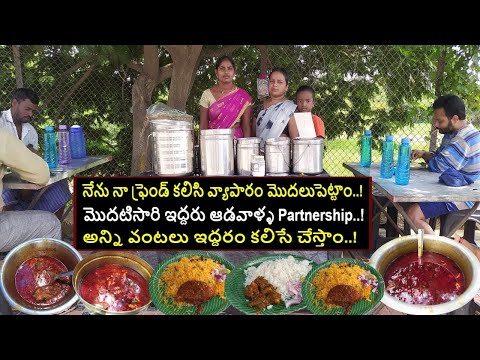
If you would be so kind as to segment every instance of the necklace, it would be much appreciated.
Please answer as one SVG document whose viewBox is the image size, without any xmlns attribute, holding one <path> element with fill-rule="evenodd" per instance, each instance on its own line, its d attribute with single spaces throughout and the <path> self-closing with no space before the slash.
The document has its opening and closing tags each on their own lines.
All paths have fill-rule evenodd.
<svg viewBox="0 0 480 360">
<path fill-rule="evenodd" d="M 217 85 L 219 92 L 223 95 L 232 91 L 235 89 L 235 86 L 231 87 L 233 88 L 227 89 L 220 89 L 222 88 L 218 85 Z"/>
</svg>

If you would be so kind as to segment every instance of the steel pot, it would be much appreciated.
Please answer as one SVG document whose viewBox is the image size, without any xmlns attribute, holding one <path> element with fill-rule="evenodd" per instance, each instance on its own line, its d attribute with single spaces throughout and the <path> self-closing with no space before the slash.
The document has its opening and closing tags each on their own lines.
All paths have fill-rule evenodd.
<svg viewBox="0 0 480 360">
<path fill-rule="evenodd" d="M 147 140 L 147 153 L 151 162 L 153 171 L 156 175 L 172 176 L 191 175 L 194 170 L 194 132 L 192 123 L 186 121 L 166 120 L 153 120 L 149 121 L 150 133 Z"/>
<path fill-rule="evenodd" d="M 466 288 L 464 292 L 454 300 L 440 304 L 434 305 L 421 305 L 409 304 L 397 299 L 386 292 L 381 301 L 386 305 L 398 311 L 409 314 L 417 314 L 421 315 L 434 314 L 442 314 L 453 311 L 465 305 L 471 301 L 480 288 L 480 262 L 472 252 L 463 245 L 451 239 L 442 236 L 432 235 L 424 235 L 424 250 L 440 253 L 454 261 L 460 268 L 464 275 Z M 411 235 L 398 238 L 388 242 L 375 251 L 369 262 L 382 276 L 390 264 L 398 257 L 405 254 L 417 251 L 417 235 Z"/>
<path fill-rule="evenodd" d="M 290 143 L 290 139 L 286 137 L 281 137 L 279 138 L 275 138 L 267 139 L 265 145 L 265 153 L 266 173 L 270 175 L 283 174 L 290 174 L 291 152 Z"/>
<path fill-rule="evenodd" d="M 324 141 L 320 138 L 295 138 L 293 141 L 293 172 L 297 174 L 315 175 L 323 172 L 323 157 Z"/>
<path fill-rule="evenodd" d="M 66 266 L 68 270 L 72 270 L 81 261 L 82 257 L 80 253 L 70 245 L 60 240 L 49 238 L 39 238 L 26 241 L 12 249 L 5 258 L 0 273 L 0 285 L 4 296 L 12 308 L 27 314 L 34 315 L 42 315 L 59 314 L 69 309 L 77 303 L 79 299 L 72 287 L 61 301 L 52 305 L 44 306 L 34 305 L 25 301 L 18 293 L 15 286 L 15 275 L 17 270 L 22 263 L 34 256 L 47 256 L 58 259 Z"/>
<path fill-rule="evenodd" d="M 238 175 L 244 175 L 248 176 L 252 175 L 251 166 L 251 155 L 259 155 L 260 151 L 260 146 L 261 138 L 253 137 L 247 138 L 238 138 L 236 146 L 236 167 Z"/>
<path fill-rule="evenodd" d="M 109 315 L 130 315 L 139 313 L 147 309 L 151 302 L 151 298 L 148 303 L 141 307 L 133 310 L 118 312 L 108 311 L 89 303 L 82 298 L 79 291 L 83 278 L 93 270 L 102 265 L 111 264 L 121 265 L 132 269 L 141 274 L 148 283 L 153 272 L 153 268 L 145 261 L 139 257 L 128 252 L 112 251 L 102 251 L 93 253 L 86 257 L 75 267 L 72 279 L 73 287 L 79 298 L 88 310 L 95 313 Z"/>
<path fill-rule="evenodd" d="M 234 175 L 235 171 L 234 162 L 234 129 L 206 129 L 204 130 L 200 130 L 200 143 L 201 165 L 201 174 L 205 176 L 225 176 Z"/>
</svg>

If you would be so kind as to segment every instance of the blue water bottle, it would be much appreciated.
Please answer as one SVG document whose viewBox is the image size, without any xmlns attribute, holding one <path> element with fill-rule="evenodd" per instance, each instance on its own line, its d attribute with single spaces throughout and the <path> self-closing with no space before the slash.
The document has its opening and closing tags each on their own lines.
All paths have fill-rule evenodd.
<svg viewBox="0 0 480 360">
<path fill-rule="evenodd" d="M 44 159 L 50 169 L 57 168 L 58 166 L 58 160 L 57 143 L 55 131 L 53 126 L 48 126 L 45 128 L 44 141 Z"/>
<path fill-rule="evenodd" d="M 59 138 L 58 142 L 59 146 L 59 163 L 63 165 L 67 164 L 71 162 L 71 155 L 69 137 L 69 133 L 67 129 L 67 125 L 59 125 L 59 130 L 58 134 Z"/>
<path fill-rule="evenodd" d="M 380 168 L 380 178 L 388 179 L 392 178 L 394 170 L 393 158 L 394 154 L 394 144 L 392 135 L 387 135 L 383 143 L 382 150 L 382 158 Z"/>
<path fill-rule="evenodd" d="M 372 137 L 371 130 L 364 130 L 364 133 L 362 137 L 361 148 L 361 153 L 360 166 L 363 167 L 370 167 L 371 165 L 372 149 Z"/>
<path fill-rule="evenodd" d="M 398 185 L 408 185 L 410 177 L 410 163 L 411 149 L 410 142 L 409 138 L 403 138 L 400 145 L 398 153 L 398 157 L 397 166 L 395 172 L 395 183 Z"/>
<path fill-rule="evenodd" d="M 82 128 L 78 125 L 72 125 L 70 128 L 70 141 L 71 159 L 81 159 L 86 157 L 86 153 L 85 140 Z"/>
</svg>

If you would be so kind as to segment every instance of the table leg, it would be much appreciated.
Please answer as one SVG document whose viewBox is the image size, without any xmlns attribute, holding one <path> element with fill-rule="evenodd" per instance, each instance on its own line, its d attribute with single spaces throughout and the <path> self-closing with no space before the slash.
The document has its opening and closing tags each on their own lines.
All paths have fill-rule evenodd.
<svg viewBox="0 0 480 360">
<path fill-rule="evenodd" d="M 31 210 L 36 204 L 45 191 L 47 190 L 48 186 L 46 186 L 39 190 L 38 190 L 36 194 L 28 206 L 27 210 Z"/>
<path fill-rule="evenodd" d="M 404 218 L 404 222 L 407 222 L 411 229 L 413 229 L 416 234 L 418 231 L 417 227 L 414 224 L 410 218 L 409 218 L 404 209 L 400 204 L 392 202 L 393 206 L 398 210 L 403 217 Z M 403 233 L 402 231 L 402 235 L 406 235 Z"/>
<path fill-rule="evenodd" d="M 390 223 L 396 230 L 398 233 L 403 235 L 403 231 L 399 228 L 397 224 L 390 215 L 386 209 L 387 207 L 390 203 L 392 204 L 398 209 L 397 205 L 389 200 L 384 204 L 386 205 L 381 205 L 379 201 L 374 197 L 373 196 L 373 200 L 376 205 L 380 208 L 380 211 L 384 213 L 387 219 Z M 380 214 L 378 213 L 377 213 L 376 216 Z"/>
<path fill-rule="evenodd" d="M 68 205 L 64 211 L 64 212 L 60 220 L 61 223 L 63 223 L 63 222 L 71 210 L 72 210 L 73 206 L 74 205 Z"/>
<path fill-rule="evenodd" d="M 450 237 L 465 223 L 472 214 L 476 211 L 480 204 L 480 202 L 475 202 L 474 206 L 468 211 L 466 213 L 462 219 L 458 222 L 456 226 L 452 227 L 449 233 L 443 236 Z"/>
</svg>

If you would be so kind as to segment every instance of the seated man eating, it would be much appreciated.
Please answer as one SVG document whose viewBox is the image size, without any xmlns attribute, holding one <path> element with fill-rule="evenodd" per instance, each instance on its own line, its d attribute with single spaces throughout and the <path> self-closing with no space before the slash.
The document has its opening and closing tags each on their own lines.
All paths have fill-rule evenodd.
<svg viewBox="0 0 480 360">
<path fill-rule="evenodd" d="M 471 124 L 467 122 L 464 102 L 456 95 L 445 95 L 436 99 L 433 104 L 433 118 L 435 126 L 444 137 L 441 147 L 435 152 L 428 152 L 421 150 L 413 150 L 411 156 L 412 161 L 421 158 L 428 163 L 429 170 L 440 173 L 451 168 L 466 176 L 470 177 L 473 181 L 480 179 L 480 132 Z M 434 230 L 430 226 L 426 219 L 435 217 L 457 211 L 472 208 L 475 203 L 471 201 L 464 202 L 424 202 L 411 205 L 405 210 L 407 214 L 418 229 L 424 229 L 426 234 L 434 234 Z"/>
</svg>

